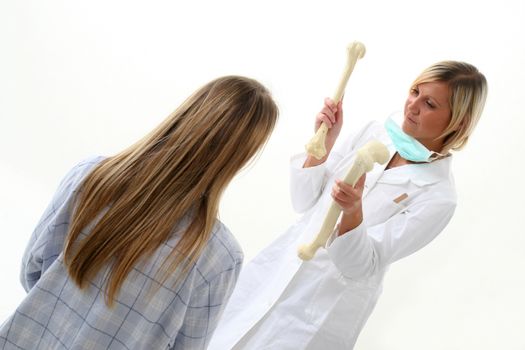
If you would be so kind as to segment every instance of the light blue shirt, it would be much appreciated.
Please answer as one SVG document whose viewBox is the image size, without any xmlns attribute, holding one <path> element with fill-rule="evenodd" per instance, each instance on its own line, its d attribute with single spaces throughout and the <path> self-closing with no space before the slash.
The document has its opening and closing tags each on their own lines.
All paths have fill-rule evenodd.
<svg viewBox="0 0 525 350">
<path fill-rule="evenodd" d="M 157 273 L 166 256 L 172 251 L 179 238 L 176 228 L 172 237 L 158 248 L 150 259 L 134 267 L 121 287 L 114 307 L 110 309 L 105 302 L 105 286 L 103 282 L 108 270 L 101 271 L 84 290 L 80 290 L 70 278 L 63 263 L 63 247 L 71 216 L 71 209 L 77 189 L 85 175 L 104 158 L 98 157 L 82 162 L 72 169 L 61 183 L 52 201 L 34 231 L 24 254 L 21 272 L 21 281 L 28 294 L 11 317 L 0 326 L 0 349 L 205 349 L 221 315 L 225 305 L 232 292 L 242 265 L 243 255 L 238 243 L 227 228 L 217 220 L 210 238 L 199 259 L 191 268 L 186 278 L 174 288 L 176 273 L 159 287 L 151 297 L 150 285 L 159 286 Z M 81 237 L 89 233 L 82 232 Z"/>
</svg>

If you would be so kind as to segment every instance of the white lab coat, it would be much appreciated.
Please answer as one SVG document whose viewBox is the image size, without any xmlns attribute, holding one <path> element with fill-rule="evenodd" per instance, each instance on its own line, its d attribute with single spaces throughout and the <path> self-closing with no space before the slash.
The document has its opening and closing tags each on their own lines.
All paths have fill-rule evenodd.
<svg viewBox="0 0 525 350">
<path fill-rule="evenodd" d="M 434 239 L 448 223 L 454 212 L 456 201 L 453 179 L 450 172 L 451 156 L 430 163 L 405 165 L 384 171 L 385 166 L 378 165 L 367 175 L 363 197 L 363 224 L 339 237 L 334 232 L 325 249 L 319 249 L 312 260 L 304 262 L 297 257 L 297 249 L 300 244 L 309 242 L 317 233 L 332 201 L 330 194 L 335 178 L 343 179 L 353 161 L 356 150 L 373 138 L 386 144 L 392 156 L 395 152 L 383 126 L 377 123 L 370 123 L 359 133 L 332 152 L 324 164 L 316 167 L 302 168 L 306 155 L 295 156 L 291 162 L 291 190 L 293 207 L 304 215 L 282 235 L 262 251 L 243 268 L 238 282 L 209 346 L 211 350 L 241 349 L 258 350 L 313 349 L 332 350 L 353 348 L 358 335 L 372 311 L 381 292 L 383 276 L 391 263 L 417 251 Z M 393 200 L 406 193 L 407 198 L 398 203 Z"/>
</svg>

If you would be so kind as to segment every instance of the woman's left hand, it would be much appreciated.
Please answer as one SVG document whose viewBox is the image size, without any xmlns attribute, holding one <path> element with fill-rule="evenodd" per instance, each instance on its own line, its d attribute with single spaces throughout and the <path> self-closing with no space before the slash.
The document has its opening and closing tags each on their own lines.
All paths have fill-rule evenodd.
<svg viewBox="0 0 525 350">
<path fill-rule="evenodd" d="M 355 186 L 355 187 L 340 180 L 336 180 L 336 183 L 333 187 L 332 192 L 332 196 L 335 202 L 340 206 L 343 213 L 343 217 L 340 224 L 339 230 L 340 234 L 351 230 L 358 226 L 362 221 L 363 216 L 362 211 L 362 197 L 366 175 L 365 173 L 358 181 Z"/>
</svg>

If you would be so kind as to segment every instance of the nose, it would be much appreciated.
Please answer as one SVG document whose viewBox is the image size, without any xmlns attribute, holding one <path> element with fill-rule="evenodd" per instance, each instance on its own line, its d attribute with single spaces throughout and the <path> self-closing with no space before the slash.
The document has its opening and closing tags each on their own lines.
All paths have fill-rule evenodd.
<svg viewBox="0 0 525 350">
<path fill-rule="evenodd" d="M 416 98 L 409 98 L 407 101 L 407 108 L 411 114 L 417 115 L 419 111 L 418 99 Z"/>
</svg>

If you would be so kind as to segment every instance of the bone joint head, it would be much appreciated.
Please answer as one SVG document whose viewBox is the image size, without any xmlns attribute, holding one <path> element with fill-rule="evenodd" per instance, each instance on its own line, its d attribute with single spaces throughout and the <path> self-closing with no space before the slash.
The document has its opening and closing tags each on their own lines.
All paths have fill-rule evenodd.
<svg viewBox="0 0 525 350">
<path fill-rule="evenodd" d="M 353 41 L 347 48 L 350 55 L 352 55 L 352 54 L 356 57 L 360 59 L 363 58 L 366 52 L 366 49 L 363 43 L 357 41 Z"/>
<path fill-rule="evenodd" d="M 384 164 L 385 163 L 389 160 L 390 156 L 389 152 L 386 146 L 380 142 L 376 140 L 373 140 L 369 142 L 362 148 L 366 149 L 366 152 L 372 157 L 374 161 L 380 164 Z"/>
</svg>

